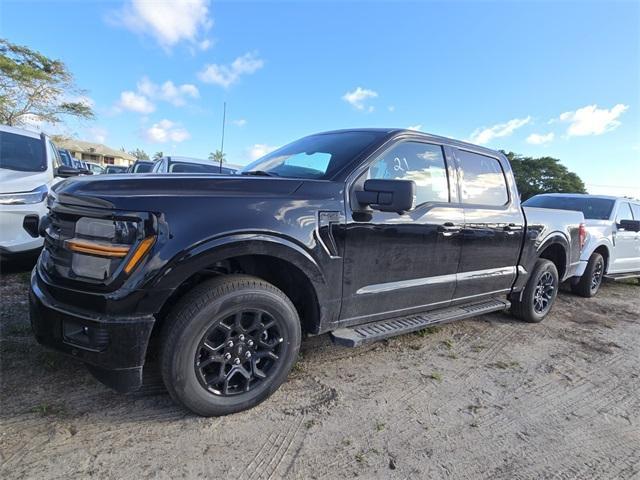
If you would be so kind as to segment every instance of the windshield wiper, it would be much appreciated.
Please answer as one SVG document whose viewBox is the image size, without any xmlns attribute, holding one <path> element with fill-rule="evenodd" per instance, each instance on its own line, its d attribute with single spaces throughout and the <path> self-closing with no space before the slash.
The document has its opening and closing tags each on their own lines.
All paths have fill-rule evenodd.
<svg viewBox="0 0 640 480">
<path fill-rule="evenodd" d="M 264 176 L 274 177 L 278 177 L 280 175 L 275 174 L 275 173 L 262 170 L 254 170 L 252 171 L 245 171 L 240 173 L 243 175 Z"/>
</svg>

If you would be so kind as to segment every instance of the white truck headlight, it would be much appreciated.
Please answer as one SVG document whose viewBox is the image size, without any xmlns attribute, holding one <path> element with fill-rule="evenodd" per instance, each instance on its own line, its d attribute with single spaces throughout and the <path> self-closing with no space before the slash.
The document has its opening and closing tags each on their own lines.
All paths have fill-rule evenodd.
<svg viewBox="0 0 640 480">
<path fill-rule="evenodd" d="M 29 192 L 21 192 L 0 194 L 0 205 L 15 205 L 34 204 L 42 202 L 46 199 L 48 193 L 48 189 L 47 185 L 42 185 Z"/>
</svg>

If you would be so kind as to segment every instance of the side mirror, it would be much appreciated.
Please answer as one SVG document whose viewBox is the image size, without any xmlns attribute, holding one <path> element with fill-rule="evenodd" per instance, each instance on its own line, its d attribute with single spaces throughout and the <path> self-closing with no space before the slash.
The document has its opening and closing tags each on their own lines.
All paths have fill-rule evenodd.
<svg viewBox="0 0 640 480">
<path fill-rule="evenodd" d="M 621 220 L 618 226 L 619 229 L 623 229 L 627 231 L 638 232 L 640 232 L 640 220 Z"/>
<path fill-rule="evenodd" d="M 410 210 L 413 206 L 416 188 L 414 181 L 408 180 L 370 179 L 365 181 L 364 186 L 364 190 L 355 192 L 356 198 L 359 204 L 369 206 L 373 209 L 388 212 L 396 212 L 400 214 Z"/>
<path fill-rule="evenodd" d="M 55 176 L 63 178 L 66 178 L 79 175 L 84 172 L 80 170 L 66 165 L 60 165 L 55 171 Z"/>
</svg>

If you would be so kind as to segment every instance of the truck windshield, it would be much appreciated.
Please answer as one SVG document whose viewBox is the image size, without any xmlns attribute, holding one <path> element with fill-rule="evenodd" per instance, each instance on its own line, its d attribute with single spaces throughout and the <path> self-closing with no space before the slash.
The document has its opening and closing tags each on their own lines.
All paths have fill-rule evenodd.
<svg viewBox="0 0 640 480">
<path fill-rule="evenodd" d="M 524 206 L 576 211 L 582 212 L 585 219 L 600 220 L 609 220 L 614 204 L 614 200 L 609 199 L 581 197 L 553 196 L 535 196 L 527 200 L 523 204 Z"/>
<path fill-rule="evenodd" d="M 47 170 L 46 158 L 44 151 L 44 143 L 40 138 L 36 138 L 5 132 L 0 132 L 0 168 L 4 169 L 27 172 L 39 172 Z"/>
<path fill-rule="evenodd" d="M 134 165 L 133 172 L 136 173 L 146 173 L 151 172 L 153 167 L 153 163 L 148 162 L 146 163 L 137 163 Z"/>
<path fill-rule="evenodd" d="M 303 138 L 274 151 L 246 166 L 240 173 L 245 174 L 259 174 L 282 177 L 313 179 L 328 179 L 341 170 L 375 141 L 381 137 L 382 133 L 367 131 L 353 131 L 314 135 Z"/>
</svg>

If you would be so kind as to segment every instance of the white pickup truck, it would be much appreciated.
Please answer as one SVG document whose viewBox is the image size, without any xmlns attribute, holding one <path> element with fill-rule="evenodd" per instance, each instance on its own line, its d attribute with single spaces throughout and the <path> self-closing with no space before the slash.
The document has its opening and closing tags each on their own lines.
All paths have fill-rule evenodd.
<svg viewBox="0 0 640 480">
<path fill-rule="evenodd" d="M 616 279 L 629 278 L 640 278 L 640 201 L 623 197 L 602 196 L 581 194 L 541 194 L 533 197 L 524 202 L 525 206 L 579 211 L 583 212 L 586 224 L 587 236 L 576 275 L 571 281 L 571 287 L 574 292 L 584 297 L 591 297 L 596 294 L 604 277 Z"/>
</svg>

